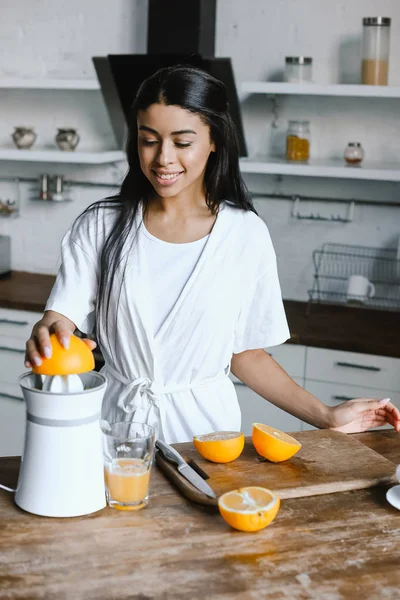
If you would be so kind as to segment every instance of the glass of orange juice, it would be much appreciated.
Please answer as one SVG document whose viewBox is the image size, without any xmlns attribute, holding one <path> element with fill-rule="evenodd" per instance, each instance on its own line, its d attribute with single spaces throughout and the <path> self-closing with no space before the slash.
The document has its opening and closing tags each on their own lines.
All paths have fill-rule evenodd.
<svg viewBox="0 0 400 600">
<path fill-rule="evenodd" d="M 121 510 L 137 510 L 146 506 L 148 502 L 150 473 L 154 455 L 155 433 L 153 426 L 137 422 L 118 422 L 110 424 L 102 422 L 103 435 L 104 469 L 106 494 L 108 505 Z"/>
</svg>

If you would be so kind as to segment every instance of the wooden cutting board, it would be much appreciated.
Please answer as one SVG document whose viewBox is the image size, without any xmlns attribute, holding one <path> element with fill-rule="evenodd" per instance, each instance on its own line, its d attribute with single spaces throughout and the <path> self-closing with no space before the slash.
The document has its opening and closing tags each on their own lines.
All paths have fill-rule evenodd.
<svg viewBox="0 0 400 600">
<path fill-rule="evenodd" d="M 231 463 L 221 464 L 213 463 L 202 458 L 191 443 L 175 444 L 174 447 L 187 462 L 193 460 L 208 476 L 207 482 L 218 496 L 225 492 L 245 486 L 260 486 L 273 490 L 283 499 L 318 495 L 372 487 L 379 484 L 391 484 L 395 482 L 395 473 L 396 465 L 349 435 L 329 430 L 313 430 L 292 434 L 303 445 L 296 455 L 287 461 L 279 463 L 271 463 L 257 454 L 250 438 L 246 438 L 245 447 L 240 457 Z M 176 466 L 168 462 L 157 451 L 156 462 L 160 469 L 189 500 L 210 507 L 216 507 L 218 502 L 201 493 L 178 472 Z"/>
</svg>

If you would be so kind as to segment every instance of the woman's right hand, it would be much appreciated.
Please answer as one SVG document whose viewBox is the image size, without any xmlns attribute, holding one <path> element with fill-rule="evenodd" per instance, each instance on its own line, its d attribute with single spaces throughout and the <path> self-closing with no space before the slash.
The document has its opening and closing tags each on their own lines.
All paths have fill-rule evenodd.
<svg viewBox="0 0 400 600">
<path fill-rule="evenodd" d="M 42 364 L 42 357 L 50 358 L 52 353 L 52 348 L 50 340 L 50 334 L 55 333 L 61 345 L 68 349 L 71 334 L 75 331 L 76 327 L 74 323 L 65 317 L 53 311 L 47 311 L 42 319 L 35 324 L 32 330 L 31 336 L 26 343 L 25 367 L 30 368 L 33 366 L 38 366 Z M 88 339 L 83 339 L 92 351 L 96 347 L 96 343 Z"/>
</svg>

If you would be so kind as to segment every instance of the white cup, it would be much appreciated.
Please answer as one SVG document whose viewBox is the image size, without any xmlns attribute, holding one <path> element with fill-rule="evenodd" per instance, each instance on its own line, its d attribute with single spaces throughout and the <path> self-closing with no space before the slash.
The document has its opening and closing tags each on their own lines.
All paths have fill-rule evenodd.
<svg viewBox="0 0 400 600">
<path fill-rule="evenodd" d="M 361 275 L 353 275 L 348 278 L 347 295 L 347 301 L 354 303 L 362 303 L 373 297 L 375 294 L 375 286 L 365 277 Z"/>
</svg>

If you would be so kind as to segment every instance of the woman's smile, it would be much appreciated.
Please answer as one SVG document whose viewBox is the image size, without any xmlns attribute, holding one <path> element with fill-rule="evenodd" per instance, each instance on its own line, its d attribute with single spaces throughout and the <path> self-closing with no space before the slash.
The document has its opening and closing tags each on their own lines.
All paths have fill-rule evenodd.
<svg viewBox="0 0 400 600">
<path fill-rule="evenodd" d="M 183 175 L 184 171 L 168 172 L 164 172 L 152 169 L 152 173 L 154 173 L 156 179 L 159 184 L 165 186 L 170 186 L 172 185 Z"/>
</svg>

